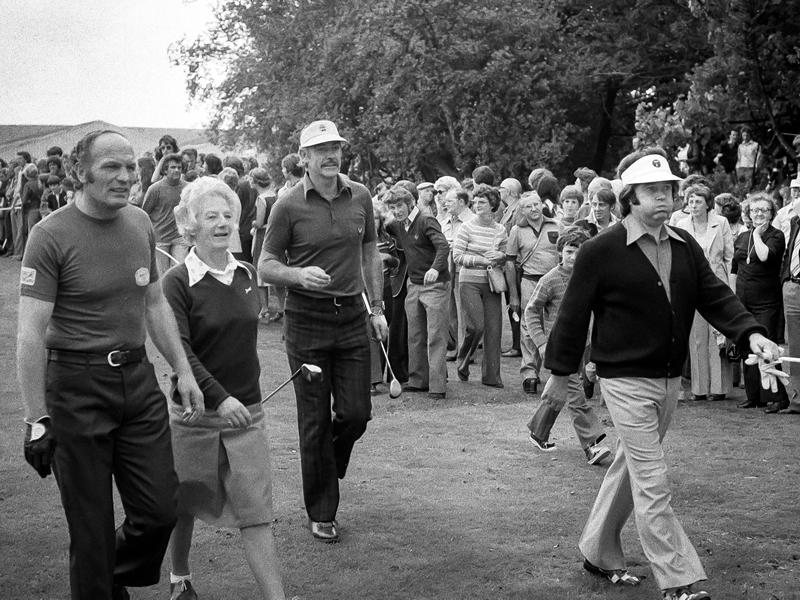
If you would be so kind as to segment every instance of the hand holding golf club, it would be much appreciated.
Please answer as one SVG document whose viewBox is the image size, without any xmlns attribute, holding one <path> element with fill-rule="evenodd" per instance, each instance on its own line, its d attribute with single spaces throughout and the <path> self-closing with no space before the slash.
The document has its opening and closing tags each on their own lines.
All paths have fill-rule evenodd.
<svg viewBox="0 0 800 600">
<path fill-rule="evenodd" d="M 281 383 L 278 387 L 260 401 L 262 404 L 269 400 L 273 396 L 290 382 L 300 375 L 307 381 L 310 383 L 318 383 L 322 382 L 323 378 L 322 370 L 319 366 L 307 363 L 304 363 L 285 381 Z"/>
<path fill-rule="evenodd" d="M 385 358 L 388 371 L 391 376 L 391 379 L 389 387 L 389 394 L 391 398 L 396 398 L 400 396 L 402 392 L 402 386 L 396 378 L 393 371 L 383 340 L 388 332 L 388 329 L 386 325 L 386 320 L 384 316 L 380 314 L 380 320 L 382 323 L 385 330 L 382 337 L 378 335 L 378 342 Z M 362 299 L 368 313 L 371 313 L 371 308 L 365 292 L 362 292 Z M 373 327 L 375 327 L 374 321 L 379 320 L 374 317 L 369 320 L 373 321 Z"/>
</svg>

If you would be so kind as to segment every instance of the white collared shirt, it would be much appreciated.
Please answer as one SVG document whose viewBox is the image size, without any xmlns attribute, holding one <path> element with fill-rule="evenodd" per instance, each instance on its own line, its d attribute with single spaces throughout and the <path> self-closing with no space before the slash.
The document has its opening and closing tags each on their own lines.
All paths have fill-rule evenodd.
<svg viewBox="0 0 800 600">
<path fill-rule="evenodd" d="M 404 223 L 404 228 L 407 232 L 419 213 L 419 209 L 415 206 L 409 214 L 406 219 Z M 407 221 L 407 226 L 405 225 Z"/>
<path fill-rule="evenodd" d="M 202 280 L 207 273 L 225 285 L 231 285 L 237 268 L 243 268 L 247 272 L 249 277 L 252 277 L 249 270 L 241 263 L 235 259 L 230 251 L 226 251 L 227 255 L 227 262 L 226 267 L 222 270 L 214 269 L 197 256 L 194 246 L 189 252 L 184 263 L 187 269 L 190 287 Z"/>
</svg>

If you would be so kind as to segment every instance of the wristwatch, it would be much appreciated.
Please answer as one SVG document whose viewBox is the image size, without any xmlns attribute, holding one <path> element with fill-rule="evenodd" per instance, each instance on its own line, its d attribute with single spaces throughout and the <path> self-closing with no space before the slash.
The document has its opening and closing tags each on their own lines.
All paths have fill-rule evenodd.
<svg viewBox="0 0 800 600">
<path fill-rule="evenodd" d="M 382 306 L 372 306 L 371 309 L 370 315 L 371 317 L 382 316 L 384 315 L 384 310 Z"/>
</svg>

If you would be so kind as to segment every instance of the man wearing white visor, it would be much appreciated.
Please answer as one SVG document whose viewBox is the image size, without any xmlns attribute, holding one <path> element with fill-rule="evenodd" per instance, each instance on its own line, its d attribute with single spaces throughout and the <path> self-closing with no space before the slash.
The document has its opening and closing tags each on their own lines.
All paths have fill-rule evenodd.
<svg viewBox="0 0 800 600">
<path fill-rule="evenodd" d="M 679 179 L 671 172 L 663 149 L 651 147 L 625 156 L 617 169 L 623 185 L 619 198 L 623 220 L 582 245 L 547 347 L 545 365 L 553 373 L 543 393 L 543 401 L 563 402 L 566 397 L 568 375 L 578 371 L 590 317 L 594 313 L 591 359 L 597 366 L 602 392 L 619 438 L 614 459 L 607 472 L 579 542 L 585 569 L 620 586 L 638 585 L 640 579 L 627 571 L 619 533 L 634 510 L 639 538 L 664 600 L 701 600 L 711 596 L 695 586 L 707 578 L 697 554 L 672 509 L 666 462 L 661 444 L 677 404 L 681 368 L 687 355 L 689 334 L 695 310 L 729 338 L 736 340 L 744 354 L 753 353 L 768 361 L 779 355 L 779 348 L 764 336 L 765 329 L 748 313 L 730 289 L 713 273 L 699 245 L 687 232 L 666 226 Z"/>
</svg>

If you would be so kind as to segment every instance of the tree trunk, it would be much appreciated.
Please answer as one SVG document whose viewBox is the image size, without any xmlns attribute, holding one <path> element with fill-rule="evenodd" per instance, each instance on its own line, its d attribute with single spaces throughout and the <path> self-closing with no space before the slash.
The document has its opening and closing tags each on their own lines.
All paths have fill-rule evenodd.
<svg viewBox="0 0 800 600">
<path fill-rule="evenodd" d="M 591 168 L 600 174 L 603 168 L 612 131 L 612 123 L 615 105 L 618 93 L 620 88 L 617 79 L 612 77 L 607 80 L 605 84 L 605 90 L 600 118 L 600 125 L 598 129 L 596 146 Z"/>
</svg>

